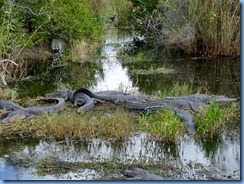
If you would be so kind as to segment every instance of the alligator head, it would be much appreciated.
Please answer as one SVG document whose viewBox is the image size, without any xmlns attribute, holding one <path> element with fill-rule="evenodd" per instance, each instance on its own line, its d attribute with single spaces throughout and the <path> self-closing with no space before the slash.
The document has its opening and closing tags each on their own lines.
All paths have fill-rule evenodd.
<svg viewBox="0 0 244 184">
<path fill-rule="evenodd" d="M 216 102 L 234 102 L 239 100 L 236 98 L 229 98 L 222 95 L 218 96 L 211 96 L 211 99 Z"/>
<path fill-rule="evenodd" d="M 139 168 L 134 168 L 136 169 L 126 170 L 124 171 L 126 176 L 130 177 L 130 179 L 134 179 L 137 180 L 135 179 L 139 180 L 143 178 L 147 173 L 147 171 Z"/>
<path fill-rule="evenodd" d="M 65 100 L 66 101 L 70 99 L 72 99 L 73 95 L 73 91 L 69 90 L 58 90 L 53 93 L 48 94 L 44 95 L 47 97 L 60 98 L 64 98 Z"/>
</svg>

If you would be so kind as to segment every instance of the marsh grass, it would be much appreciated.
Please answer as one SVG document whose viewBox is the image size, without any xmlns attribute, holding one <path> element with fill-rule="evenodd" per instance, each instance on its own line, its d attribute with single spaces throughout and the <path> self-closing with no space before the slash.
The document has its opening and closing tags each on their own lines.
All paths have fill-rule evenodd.
<svg viewBox="0 0 244 184">
<path fill-rule="evenodd" d="M 112 113 L 106 111 L 106 107 L 98 107 L 98 110 L 95 109 L 91 111 L 84 114 L 78 115 L 74 110 L 70 111 L 65 111 L 59 114 L 51 115 L 45 115 L 37 117 L 27 122 L 18 121 L 14 123 L 9 123 L 0 127 L 0 135 L 10 137 L 19 135 L 24 137 L 47 138 L 55 138 L 63 140 L 67 137 L 74 140 L 80 140 L 92 138 L 100 138 L 111 141 L 116 141 L 121 140 L 125 138 L 135 131 L 136 127 L 136 116 L 128 113 L 119 109 L 114 109 Z M 100 109 L 103 108 L 103 110 Z"/>
<path fill-rule="evenodd" d="M 204 137 L 208 137 L 210 138 L 219 133 L 222 131 L 222 127 L 224 126 L 224 114 L 221 108 L 214 102 L 210 102 L 210 106 L 209 107 L 198 114 L 195 119 L 195 122 L 197 126 L 197 134 L 202 136 Z"/>
<path fill-rule="evenodd" d="M 0 100 L 3 99 L 13 100 L 17 99 L 18 95 L 18 90 L 15 88 L 9 89 L 11 88 L 7 88 L 1 89 L 0 87 Z"/>
<path fill-rule="evenodd" d="M 161 94 L 160 95 L 161 98 L 165 98 L 171 96 L 169 97 L 178 96 L 194 94 L 195 92 L 193 88 L 193 84 L 192 81 L 190 85 L 186 83 L 180 84 L 179 82 L 175 82 L 177 83 L 174 83 L 170 89 L 166 89 L 162 90 Z"/>
<path fill-rule="evenodd" d="M 237 122 L 239 125 L 240 119 L 240 103 L 231 103 L 229 104 L 225 107 L 223 108 L 223 112 L 225 120 L 227 124 L 233 124 L 233 122 Z"/>
<path fill-rule="evenodd" d="M 162 108 L 162 109 L 158 111 L 154 114 L 146 114 L 142 115 L 139 119 L 139 130 L 149 132 L 154 139 L 158 140 L 162 140 L 166 142 L 173 142 L 178 138 L 185 133 L 185 131 L 184 127 L 181 123 L 179 118 L 175 116 L 173 111 L 169 109 Z"/>
<path fill-rule="evenodd" d="M 139 24 L 149 37 L 154 38 L 154 43 L 161 43 L 170 47 L 177 47 L 182 49 L 188 54 L 211 55 L 234 56 L 240 56 L 240 2 L 235 0 L 223 0 L 219 1 L 203 0 L 192 0 L 186 1 L 173 0 L 169 1 L 159 1 L 156 9 L 146 17 L 139 17 L 143 22 L 142 26 L 140 21 Z M 143 1 L 141 2 L 141 6 Z"/>
</svg>

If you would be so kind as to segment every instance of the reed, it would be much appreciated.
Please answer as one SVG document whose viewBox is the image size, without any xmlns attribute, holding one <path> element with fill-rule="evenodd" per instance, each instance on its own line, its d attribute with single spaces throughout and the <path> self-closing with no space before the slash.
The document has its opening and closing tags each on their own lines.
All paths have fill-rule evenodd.
<svg viewBox="0 0 244 184">
<path fill-rule="evenodd" d="M 157 7 L 152 13 L 148 12 L 145 17 L 140 17 L 140 21 L 138 24 L 145 32 L 149 38 L 153 38 L 155 43 L 156 43 L 170 47 L 180 48 L 189 54 L 210 55 L 235 56 L 240 56 L 240 2 L 235 0 L 223 0 L 219 1 L 205 0 L 206 1 L 198 0 L 191 0 L 185 1 L 173 0 L 171 1 L 167 0 L 165 1 L 159 0 Z M 143 5 L 144 1 L 142 0 L 139 4 Z"/>
<path fill-rule="evenodd" d="M 176 96 L 180 96 L 194 94 L 194 92 L 195 92 L 193 88 L 192 83 L 190 84 L 185 83 L 181 84 L 178 82 L 175 83 L 171 86 L 172 87 L 168 89 L 164 88 L 161 93 L 160 95 L 162 99 L 163 98 L 171 96 L 171 97 Z"/>
<path fill-rule="evenodd" d="M 188 21 L 192 23 L 193 26 L 196 31 L 196 37 L 200 38 L 202 44 L 203 54 L 208 55 L 206 54 L 215 55 L 226 55 L 235 56 L 240 55 L 240 2 L 233 0 L 211 1 L 207 0 L 207 1 L 196 0 L 198 1 L 189 1 L 189 17 Z"/>
</svg>

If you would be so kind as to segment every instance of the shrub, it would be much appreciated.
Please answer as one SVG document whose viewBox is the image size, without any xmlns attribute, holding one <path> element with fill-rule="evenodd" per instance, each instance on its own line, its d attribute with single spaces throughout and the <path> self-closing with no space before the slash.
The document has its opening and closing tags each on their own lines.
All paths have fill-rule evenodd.
<svg viewBox="0 0 244 184">
<path fill-rule="evenodd" d="M 98 19 L 93 14 L 89 7 L 89 1 L 85 0 L 73 0 L 69 1 L 63 0 L 41 1 L 17 0 L 3 0 L 0 2 L 4 5 L 1 7 L 0 18 L 0 58 L 6 58 L 15 60 L 26 47 L 31 47 L 34 45 L 44 43 L 50 43 L 52 38 L 61 38 L 67 42 L 72 44 L 72 41 L 86 37 L 88 39 L 97 40 L 100 38 L 102 27 Z"/>
</svg>

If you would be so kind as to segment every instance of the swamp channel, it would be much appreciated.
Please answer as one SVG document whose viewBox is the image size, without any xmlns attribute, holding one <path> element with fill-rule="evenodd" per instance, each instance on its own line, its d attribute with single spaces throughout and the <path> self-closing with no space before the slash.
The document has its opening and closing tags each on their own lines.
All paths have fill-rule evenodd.
<svg viewBox="0 0 244 184">
<path fill-rule="evenodd" d="M 0 139 L 0 180 L 7 180 L 121 180 L 126 179 L 123 173 L 124 169 L 136 167 L 142 168 L 171 180 L 240 180 L 240 123 L 233 127 L 234 130 L 224 131 L 219 138 L 211 141 L 205 141 L 186 135 L 177 142 L 169 144 L 151 139 L 145 133 L 137 132 L 122 141 L 116 143 L 98 138 L 79 142 L 68 139 L 61 141 L 50 139 L 46 140 L 26 139 Z M 219 58 L 181 56 L 181 53 L 170 54 L 167 49 L 158 49 L 153 52 L 149 49 L 143 51 L 138 48 L 135 41 L 143 41 L 143 37 L 127 30 L 109 29 L 104 37 L 104 41 L 99 51 L 99 57 L 91 61 L 75 63 L 69 63 L 61 67 L 49 67 L 41 71 L 41 77 L 39 81 L 25 80 L 16 84 L 20 98 L 35 98 L 65 87 L 70 89 L 87 88 L 92 91 L 115 90 L 158 96 L 162 95 L 174 88 L 180 88 L 186 85 L 190 93 L 205 93 L 230 97 L 240 98 L 240 59 L 224 57 Z"/>
</svg>

